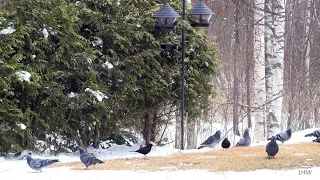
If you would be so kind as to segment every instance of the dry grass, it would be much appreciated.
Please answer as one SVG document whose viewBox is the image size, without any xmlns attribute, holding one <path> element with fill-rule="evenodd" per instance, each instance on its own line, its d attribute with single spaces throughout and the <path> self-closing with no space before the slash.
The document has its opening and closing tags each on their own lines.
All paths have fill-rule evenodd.
<svg viewBox="0 0 320 180">
<path fill-rule="evenodd" d="M 320 166 L 320 144 L 312 143 L 302 143 L 298 144 L 284 145 L 280 144 L 280 150 L 274 159 L 268 159 L 265 150 L 265 146 L 241 147 L 235 147 L 225 150 L 213 150 L 208 152 L 190 153 L 178 153 L 174 154 L 169 157 L 149 157 L 145 160 L 142 154 L 142 159 L 125 159 L 105 160 L 104 164 L 89 167 L 88 169 L 101 170 L 143 170 L 152 171 L 177 170 L 200 169 L 212 171 L 248 171 L 262 169 L 290 169 L 306 167 Z M 72 163 L 58 163 L 51 166 L 52 167 L 58 167 L 67 166 L 74 170 L 80 170 L 84 169 L 84 165 L 80 162 L 74 162 Z"/>
</svg>

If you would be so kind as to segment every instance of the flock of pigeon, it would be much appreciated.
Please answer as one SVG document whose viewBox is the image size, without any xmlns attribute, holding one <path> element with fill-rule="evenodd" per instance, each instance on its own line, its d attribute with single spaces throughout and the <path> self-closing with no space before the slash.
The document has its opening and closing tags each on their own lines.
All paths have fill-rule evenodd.
<svg viewBox="0 0 320 180">
<path fill-rule="evenodd" d="M 27 159 L 27 163 L 31 169 L 41 172 L 43 168 L 50 165 L 61 161 L 57 160 L 59 159 L 47 159 L 33 158 L 31 157 L 31 153 L 28 153 L 18 160 Z M 90 153 L 89 153 L 80 146 L 77 146 L 76 148 L 80 153 L 80 160 L 85 166 L 85 170 L 90 166 L 104 163 L 104 162 L 97 158 L 94 154 Z M 129 151 L 132 152 L 137 152 L 146 156 L 151 150 L 153 144 L 149 144 L 144 147 L 140 146 L 140 147 L 138 150 L 134 151 Z"/>
<path fill-rule="evenodd" d="M 279 146 L 276 141 L 281 141 L 283 145 L 283 143 L 291 138 L 292 133 L 292 129 L 290 128 L 287 130 L 279 133 L 266 140 L 270 140 L 266 146 L 266 152 L 269 159 L 273 158 L 277 154 L 279 150 Z M 54 163 L 61 162 L 57 159 L 46 159 L 32 158 L 30 153 L 19 159 L 27 159 L 27 165 L 34 170 L 41 172 L 43 168 L 50 165 Z M 88 152 L 78 145 L 76 148 L 80 153 L 80 160 L 85 166 L 85 170 L 90 166 L 105 163 L 100 160 L 93 154 Z M 219 130 L 202 143 L 199 145 L 198 149 L 205 147 L 213 148 L 218 145 L 221 139 L 221 133 Z M 248 127 L 244 132 L 243 137 L 237 142 L 235 146 L 250 146 L 251 140 Z M 153 145 L 149 144 L 145 146 L 140 146 L 139 150 L 133 151 L 129 152 L 137 152 L 146 156 L 150 152 Z M 306 134 L 305 137 L 317 137 L 312 142 L 320 142 L 320 129 L 308 134 Z M 230 148 L 231 144 L 227 137 L 222 141 L 221 146 L 224 149 Z"/>
<path fill-rule="evenodd" d="M 289 128 L 287 130 L 279 133 L 267 139 L 271 141 L 267 143 L 266 148 L 266 152 L 268 156 L 269 159 L 274 158 L 274 157 L 279 151 L 279 146 L 276 141 L 278 141 L 277 140 L 282 142 L 282 144 L 290 139 L 292 134 L 292 130 L 293 129 Z M 205 147 L 209 147 L 214 148 L 221 140 L 221 132 L 218 130 L 215 134 L 211 136 L 206 140 L 202 143 L 199 145 L 198 149 Z M 235 146 L 250 146 L 251 142 L 251 139 L 249 133 L 249 129 L 247 128 L 244 133 L 243 137 L 237 142 Z M 320 129 L 305 135 L 305 137 L 315 137 L 317 138 L 312 141 L 315 142 L 319 142 L 320 144 Z M 226 138 L 222 141 L 221 146 L 224 150 L 225 149 L 229 148 L 231 145 L 230 141 Z"/>
</svg>

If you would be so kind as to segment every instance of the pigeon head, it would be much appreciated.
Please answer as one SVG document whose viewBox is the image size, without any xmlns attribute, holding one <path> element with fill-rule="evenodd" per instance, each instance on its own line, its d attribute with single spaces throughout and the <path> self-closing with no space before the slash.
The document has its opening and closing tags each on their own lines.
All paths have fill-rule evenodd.
<svg viewBox="0 0 320 180">
<path fill-rule="evenodd" d="M 289 136 L 293 135 L 292 134 L 292 129 L 290 128 L 286 131 Z"/>
<path fill-rule="evenodd" d="M 29 153 L 25 155 L 18 159 L 18 160 L 22 160 L 26 158 L 28 159 L 28 156 L 30 160 L 32 153 L 30 151 Z"/>
<path fill-rule="evenodd" d="M 27 162 L 29 162 L 33 159 L 29 153 L 25 155 L 25 156 L 27 160 Z"/>
<path fill-rule="evenodd" d="M 81 146 L 77 146 L 78 147 L 76 147 L 78 151 L 79 149 L 80 154 L 86 152 Z"/>
<path fill-rule="evenodd" d="M 214 136 L 219 138 L 221 134 L 221 131 L 219 129 L 214 135 Z"/>
<path fill-rule="evenodd" d="M 276 136 L 272 136 L 271 139 L 272 140 L 276 141 L 274 140 L 276 140 Z"/>
<path fill-rule="evenodd" d="M 249 129 L 247 127 L 247 130 L 246 128 L 243 136 L 245 137 L 249 137 Z"/>
<path fill-rule="evenodd" d="M 149 147 L 152 147 L 154 145 L 150 143 L 151 144 L 146 145 Z"/>
</svg>

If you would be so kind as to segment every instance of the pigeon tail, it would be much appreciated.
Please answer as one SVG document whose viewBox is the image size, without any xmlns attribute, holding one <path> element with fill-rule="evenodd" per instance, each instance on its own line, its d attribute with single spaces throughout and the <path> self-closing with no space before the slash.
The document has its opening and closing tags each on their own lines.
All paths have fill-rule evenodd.
<svg viewBox="0 0 320 180">
<path fill-rule="evenodd" d="M 200 146 L 196 149 L 200 149 L 206 147 L 204 146 Z"/>
<path fill-rule="evenodd" d="M 60 162 L 58 159 L 55 159 L 51 160 L 47 160 L 47 165 L 45 166 L 48 166 L 55 163 Z"/>
<path fill-rule="evenodd" d="M 316 135 L 313 133 L 309 133 L 311 134 L 306 134 L 305 137 L 312 137 Z"/>
<path fill-rule="evenodd" d="M 98 164 L 103 164 L 104 162 L 98 159 L 94 159 L 93 162 L 93 163 Z"/>
</svg>

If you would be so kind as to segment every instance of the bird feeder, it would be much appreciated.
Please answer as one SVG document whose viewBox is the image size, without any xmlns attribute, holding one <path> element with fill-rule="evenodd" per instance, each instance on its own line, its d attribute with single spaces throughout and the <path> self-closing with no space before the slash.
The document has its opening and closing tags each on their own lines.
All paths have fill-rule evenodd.
<svg viewBox="0 0 320 180">
<path fill-rule="evenodd" d="M 155 17 L 158 23 L 155 27 L 155 29 L 162 30 L 172 30 L 176 29 L 176 21 L 180 16 L 168 3 L 164 3 L 164 4 L 159 10 L 154 13 L 153 17 Z"/>
<path fill-rule="evenodd" d="M 209 27 L 210 25 L 209 20 L 210 22 L 211 17 L 215 15 L 215 13 L 208 8 L 203 1 L 200 1 L 196 6 L 189 11 L 188 16 L 189 14 L 190 25 L 193 27 Z"/>
</svg>

